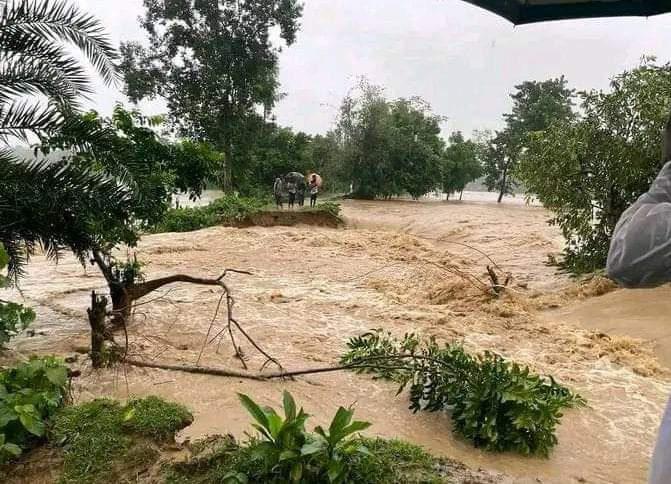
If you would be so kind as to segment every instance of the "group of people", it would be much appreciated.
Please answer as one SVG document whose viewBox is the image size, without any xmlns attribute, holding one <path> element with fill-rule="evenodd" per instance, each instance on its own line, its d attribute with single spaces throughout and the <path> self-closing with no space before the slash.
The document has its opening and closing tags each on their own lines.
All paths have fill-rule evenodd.
<svg viewBox="0 0 671 484">
<path fill-rule="evenodd" d="M 299 207 L 304 207 L 305 194 L 308 190 L 310 197 L 310 206 L 315 208 L 320 185 L 320 178 L 315 174 L 311 174 L 307 180 L 304 178 L 293 178 L 285 176 L 278 176 L 275 180 L 273 188 L 273 192 L 276 203 L 277 209 L 283 209 L 284 194 L 287 193 L 288 207 L 292 210 L 297 202 Z"/>
</svg>

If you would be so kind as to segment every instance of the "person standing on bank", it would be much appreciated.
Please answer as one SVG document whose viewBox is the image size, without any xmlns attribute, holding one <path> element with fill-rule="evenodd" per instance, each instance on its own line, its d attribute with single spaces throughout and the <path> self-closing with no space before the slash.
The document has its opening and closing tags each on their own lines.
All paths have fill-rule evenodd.
<svg viewBox="0 0 671 484">
<path fill-rule="evenodd" d="M 282 192 L 283 184 L 281 177 L 277 176 L 275 180 L 273 188 L 273 194 L 276 202 L 276 206 L 278 210 L 283 209 Z"/>
<path fill-rule="evenodd" d="M 639 197 L 637 201 L 624 212 L 617 223 L 612 237 L 607 260 L 607 274 L 625 287 L 632 288 L 652 287 L 671 282 L 671 116 L 664 131 L 662 159 L 664 165 L 647 192 Z M 659 429 L 658 436 L 649 471 L 649 484 L 671 484 L 671 398 L 668 403 Z M 669 318 L 663 314 L 660 318 Z"/>
<path fill-rule="evenodd" d="M 288 208 L 293 209 L 296 198 L 296 194 L 297 190 L 295 181 L 291 180 L 290 180 L 287 185 L 288 195 Z"/>
<path fill-rule="evenodd" d="M 305 179 L 301 179 L 297 187 L 297 200 L 299 208 L 304 206 L 304 201 L 306 189 L 306 184 Z"/>
<path fill-rule="evenodd" d="M 316 206 L 317 197 L 319 190 L 319 188 L 316 174 L 312 174 L 310 180 L 309 184 L 310 196 L 310 207 L 312 208 Z"/>
</svg>

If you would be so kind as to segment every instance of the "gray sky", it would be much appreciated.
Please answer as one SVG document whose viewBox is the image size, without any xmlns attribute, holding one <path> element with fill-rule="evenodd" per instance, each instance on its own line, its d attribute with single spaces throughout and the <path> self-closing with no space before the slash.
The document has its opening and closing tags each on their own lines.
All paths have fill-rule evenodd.
<svg viewBox="0 0 671 484">
<path fill-rule="evenodd" d="M 449 117 L 445 130 L 461 130 L 468 134 L 474 129 L 495 128 L 500 125 L 501 116 L 510 106 L 508 95 L 514 85 L 526 80 L 541 80 L 565 74 L 571 86 L 581 89 L 606 87 L 610 76 L 637 64 L 642 55 L 656 55 L 661 62 L 671 59 L 671 43 L 667 41 L 671 26 L 671 14 L 645 19 L 631 18 L 566 21 L 515 27 L 495 15 L 458 0 L 306 0 L 301 30 L 296 43 L 281 54 L 280 72 L 281 88 L 288 96 L 274 109 L 279 123 L 311 133 L 323 132 L 332 126 L 337 105 L 358 76 L 364 75 L 377 84 L 385 86 L 389 97 L 421 96 L 431 104 L 435 112 Z M 142 0 L 74 0 L 84 8 L 102 19 L 114 41 L 144 39 L 136 19 L 142 12 Z M 120 92 L 102 87 L 94 99 L 94 107 L 107 114 L 116 100 L 124 100 Z M 141 106 L 149 112 L 161 112 L 161 104 L 154 103 Z"/>
</svg>

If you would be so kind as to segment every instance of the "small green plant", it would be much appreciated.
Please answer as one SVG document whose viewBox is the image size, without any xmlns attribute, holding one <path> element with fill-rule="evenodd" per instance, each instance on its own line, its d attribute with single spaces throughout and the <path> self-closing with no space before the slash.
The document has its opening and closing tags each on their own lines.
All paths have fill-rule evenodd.
<svg viewBox="0 0 671 484">
<path fill-rule="evenodd" d="M 67 378 L 67 370 L 61 361 L 53 357 L 35 358 L 8 369 L 0 371 L 0 462 L 10 460 L 45 436 L 47 422 L 57 409 L 64 404 L 66 396 Z"/>
<path fill-rule="evenodd" d="M 340 407 L 327 430 L 317 426 L 314 433 L 306 432 L 305 423 L 308 417 L 302 408 L 297 411 L 295 402 L 290 393 L 285 391 L 283 395 L 284 418 L 280 417 L 273 409 L 268 407 L 262 408 L 246 395 L 239 395 L 242 404 L 256 422 L 253 426 L 260 434 L 260 440 L 252 440 L 249 445 L 257 470 L 251 474 L 235 469 L 225 476 L 229 483 L 258 482 L 269 482 L 342 483 L 347 481 L 353 456 L 360 454 L 369 454 L 359 439 L 354 438 L 355 434 L 369 427 L 370 423 L 352 420 L 354 410 Z"/>
<path fill-rule="evenodd" d="M 33 310 L 22 305 L 0 299 L 0 349 L 13 337 L 28 326 L 35 318 L 35 314 Z M 9 287 L 11 283 L 10 279 L 1 273 L 5 268 L 9 262 L 9 256 L 0 242 L 0 289 Z"/>
<path fill-rule="evenodd" d="M 380 377 L 400 383 L 399 393 L 409 384 L 411 410 L 450 411 L 455 431 L 476 446 L 495 451 L 513 450 L 521 453 L 547 456 L 557 442 L 555 431 L 562 414 L 561 409 L 585 405 L 584 399 L 558 383 L 552 377 L 546 378 L 532 374 L 528 368 L 507 361 L 498 355 L 488 352 L 476 357 L 469 354 L 458 344 L 439 346 L 434 340 L 422 341 L 414 334 L 407 334 L 401 341 L 379 330 L 351 339 L 348 343 L 348 352 L 342 357 L 342 362 L 361 372 L 371 372 Z"/>
</svg>

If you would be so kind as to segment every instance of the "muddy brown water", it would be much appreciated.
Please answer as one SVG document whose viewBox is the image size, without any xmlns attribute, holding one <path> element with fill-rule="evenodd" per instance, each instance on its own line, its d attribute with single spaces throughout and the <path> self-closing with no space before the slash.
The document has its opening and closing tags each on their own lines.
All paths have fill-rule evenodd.
<svg viewBox="0 0 671 484">
<path fill-rule="evenodd" d="M 396 386 L 346 372 L 307 376 L 291 382 L 260 382 L 132 367 L 93 373 L 82 358 L 83 375 L 74 386 L 78 401 L 103 396 L 124 398 L 154 394 L 184 403 L 194 411 L 197 420 L 179 437 L 192 440 L 208 434 L 229 432 L 243 438 L 250 420 L 237 402 L 236 392 L 245 392 L 265 404 L 279 405 L 283 388 L 291 391 L 317 424 L 324 423 L 340 405 L 356 404 L 356 417 L 374 422 L 369 433 L 416 442 L 434 453 L 507 475 L 506 482 L 557 482 L 630 483 L 643 482 L 662 409 L 670 389 L 669 373 L 654 355 L 654 344 L 643 340 L 648 336 L 614 326 L 589 325 L 600 312 L 594 310 L 582 320 L 569 311 L 601 302 L 613 311 L 601 320 L 609 320 L 625 302 L 643 314 L 650 300 L 620 290 L 592 298 L 608 290 L 594 280 L 579 287 L 544 264 L 549 254 L 558 254 L 562 243 L 559 233 L 545 223 L 549 215 L 543 208 L 509 204 L 420 202 L 344 202 L 348 229 L 307 227 L 234 228 L 216 227 L 190 233 L 145 236 L 137 249 L 150 277 L 177 272 L 215 276 L 227 267 L 251 270 L 254 276 L 232 275 L 226 278 L 236 299 L 235 314 L 249 333 L 289 369 L 327 365 L 336 362 L 348 338 L 378 326 L 400 335 L 410 330 L 442 340 L 460 340 L 472 351 L 493 350 L 555 377 L 587 397 L 590 407 L 566 411 L 558 432 L 559 443 L 548 460 L 483 452 L 454 436 L 446 414 L 410 413 L 405 396 L 394 397 Z M 91 289 L 105 290 L 99 273 L 67 256 L 57 265 L 35 256 L 22 289 L 27 302 L 35 306 L 39 316 L 34 337 L 19 337 L 14 344 L 15 355 L 52 352 L 67 354 L 88 343 L 85 312 Z M 137 310 L 129 330 L 130 352 L 135 358 L 194 364 L 204 342 L 220 293 L 210 287 L 177 285 L 151 296 Z M 462 243 L 486 252 L 514 279 L 505 297 L 493 300 L 452 272 L 459 271 L 484 280 L 488 259 Z M 200 364 L 240 369 L 227 338 L 206 347 Z M 264 361 L 247 342 L 238 339 L 252 370 L 260 367 Z M 650 317 L 651 328 L 667 319 Z M 223 328 L 219 318 L 212 329 L 217 332 Z M 435 263 L 454 270 L 437 269 Z"/>
</svg>

